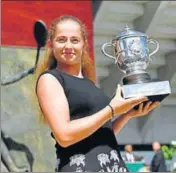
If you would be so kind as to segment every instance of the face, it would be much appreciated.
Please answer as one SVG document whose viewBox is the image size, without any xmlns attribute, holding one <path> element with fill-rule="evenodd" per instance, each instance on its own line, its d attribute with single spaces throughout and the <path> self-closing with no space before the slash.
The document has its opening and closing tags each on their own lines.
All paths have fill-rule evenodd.
<svg viewBox="0 0 176 173">
<path fill-rule="evenodd" d="M 126 146 L 126 151 L 128 152 L 132 152 L 133 150 L 132 146 L 131 145 L 127 145 L 129 146 Z"/>
<path fill-rule="evenodd" d="M 152 145 L 153 150 L 156 151 L 160 149 L 160 144 L 158 142 L 154 142 Z"/>
<path fill-rule="evenodd" d="M 76 64 L 81 62 L 81 58 L 84 50 L 84 42 L 79 24 L 73 21 L 71 21 L 67 20 L 69 21 L 64 21 L 58 24 L 57 24 L 54 37 L 51 43 L 51 48 L 52 46 L 53 52 L 55 57 L 59 63 L 70 64 Z"/>
</svg>

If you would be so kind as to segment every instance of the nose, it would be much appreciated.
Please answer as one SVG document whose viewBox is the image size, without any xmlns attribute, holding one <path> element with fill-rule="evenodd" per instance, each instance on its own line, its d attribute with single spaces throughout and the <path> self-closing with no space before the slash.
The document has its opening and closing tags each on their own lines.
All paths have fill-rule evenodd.
<svg viewBox="0 0 176 173">
<path fill-rule="evenodd" d="M 69 41 L 68 40 L 65 44 L 64 48 L 64 52 L 69 52 L 67 53 L 72 52 L 73 48 L 72 43 Z"/>
<path fill-rule="evenodd" d="M 70 47 L 66 47 L 64 48 L 65 52 L 72 52 L 72 48 L 71 47 L 69 48 Z"/>
<path fill-rule="evenodd" d="M 72 49 L 73 47 L 70 41 L 68 41 L 67 43 L 66 41 L 65 48 L 66 49 Z"/>
</svg>

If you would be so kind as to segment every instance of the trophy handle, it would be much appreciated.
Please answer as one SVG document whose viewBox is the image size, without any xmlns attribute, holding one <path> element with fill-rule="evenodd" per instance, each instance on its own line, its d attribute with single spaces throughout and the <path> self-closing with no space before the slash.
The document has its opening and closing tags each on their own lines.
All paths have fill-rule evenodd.
<svg viewBox="0 0 176 173">
<path fill-rule="evenodd" d="M 106 53 L 105 49 L 108 47 L 114 46 L 112 47 L 116 48 L 115 47 L 112 43 L 107 43 L 103 44 L 101 49 L 104 54 L 108 57 L 114 60 L 116 65 L 116 62 L 117 64 L 118 58 L 116 58 L 113 56 Z"/>
<path fill-rule="evenodd" d="M 156 45 L 156 49 L 152 52 L 149 54 L 149 58 L 150 57 L 154 54 L 159 50 L 159 43 L 155 40 L 152 39 L 148 40 L 148 43 L 155 44 Z"/>
</svg>

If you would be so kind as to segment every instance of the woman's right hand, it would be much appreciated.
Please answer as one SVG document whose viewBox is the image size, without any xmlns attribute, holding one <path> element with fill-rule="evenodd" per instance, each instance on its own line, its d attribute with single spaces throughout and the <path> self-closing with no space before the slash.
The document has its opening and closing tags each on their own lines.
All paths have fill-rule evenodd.
<svg viewBox="0 0 176 173">
<path fill-rule="evenodd" d="M 116 93 L 112 100 L 111 100 L 110 104 L 113 108 L 114 110 L 114 114 L 121 115 L 119 114 L 123 114 L 127 112 L 133 108 L 137 105 L 143 102 L 148 100 L 148 98 L 143 96 L 131 98 L 125 99 L 121 96 L 122 92 L 122 89 L 120 85 L 118 85 L 118 87 L 116 91 Z"/>
</svg>

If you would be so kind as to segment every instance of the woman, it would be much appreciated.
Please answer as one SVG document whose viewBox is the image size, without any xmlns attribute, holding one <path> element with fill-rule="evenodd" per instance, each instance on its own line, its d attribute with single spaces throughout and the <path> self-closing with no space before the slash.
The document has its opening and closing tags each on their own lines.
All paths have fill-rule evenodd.
<svg viewBox="0 0 176 173">
<path fill-rule="evenodd" d="M 127 168 L 122 160 L 116 140 L 115 136 L 126 123 L 130 119 L 134 117 L 141 116 L 146 114 L 159 104 L 148 102 L 144 108 L 142 102 L 147 101 L 146 97 L 133 98 L 125 100 L 121 96 L 121 89 L 119 85 L 116 94 L 113 99 L 108 98 L 95 84 L 95 79 L 93 71 L 92 63 L 87 51 L 88 47 L 87 37 L 85 27 L 80 20 L 72 16 L 62 16 L 54 21 L 49 32 L 49 36 L 47 46 L 47 58 L 40 71 L 40 75 L 37 82 L 36 90 L 38 101 L 44 117 L 52 131 L 52 135 L 56 141 L 56 146 L 57 162 L 56 171 L 63 172 L 81 171 L 100 172 L 126 172 Z M 111 117 L 122 115 L 112 124 L 111 121 Z M 132 108 L 140 103 L 139 110 L 133 110 Z"/>
</svg>

